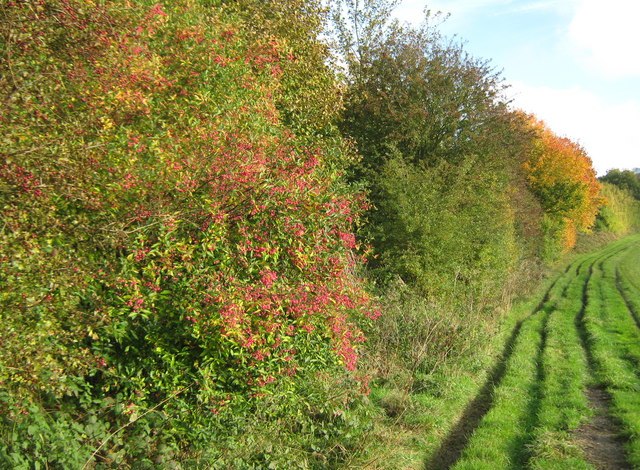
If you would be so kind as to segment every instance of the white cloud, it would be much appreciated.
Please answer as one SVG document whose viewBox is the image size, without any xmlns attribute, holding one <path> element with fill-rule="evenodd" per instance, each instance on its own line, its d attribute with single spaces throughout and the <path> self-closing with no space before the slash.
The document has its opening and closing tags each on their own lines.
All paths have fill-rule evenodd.
<svg viewBox="0 0 640 470">
<path fill-rule="evenodd" d="M 556 89 L 548 87 L 536 87 L 517 82 L 512 88 L 512 96 L 514 96 L 514 105 L 534 114 L 540 119 L 544 120 L 551 129 L 559 135 L 566 136 L 581 144 L 593 160 L 596 171 L 601 175 L 611 168 L 629 169 L 640 167 L 640 102 L 632 101 L 610 104 L 590 91 L 577 87 L 566 89 Z"/>
<path fill-rule="evenodd" d="M 640 2 L 636 0 L 609 0 L 605 3 L 601 0 L 579 0 L 576 5 L 575 13 L 568 28 L 568 37 L 588 66 L 607 78 L 615 78 L 640 76 L 640 56 L 638 49 L 640 42 Z"/>
<path fill-rule="evenodd" d="M 499 5 L 510 5 L 514 0 L 433 0 L 426 2 L 431 10 L 440 10 L 445 12 L 449 12 L 453 14 L 465 14 L 475 11 L 473 10 L 485 9 Z"/>
<path fill-rule="evenodd" d="M 560 6 L 558 0 L 543 0 L 537 1 L 527 2 L 523 4 L 519 3 L 512 8 L 509 12 L 526 13 L 526 12 L 541 11 L 556 10 Z"/>
</svg>

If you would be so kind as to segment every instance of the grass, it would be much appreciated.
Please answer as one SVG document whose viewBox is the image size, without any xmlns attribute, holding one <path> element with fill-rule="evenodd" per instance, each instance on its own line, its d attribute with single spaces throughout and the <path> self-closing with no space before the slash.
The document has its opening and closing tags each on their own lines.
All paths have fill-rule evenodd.
<svg viewBox="0 0 640 470">
<path fill-rule="evenodd" d="M 399 390 L 397 385 L 389 383 L 372 388 L 371 402 L 378 411 L 375 428 L 366 438 L 372 444 L 362 455 L 351 463 L 349 468 L 386 469 L 413 469 L 432 468 L 429 464 L 446 445 L 447 440 L 468 411 L 475 397 L 482 395 L 484 389 L 492 390 L 492 375 L 496 373 L 495 367 L 511 349 L 505 350 L 505 345 L 513 334 L 520 328 L 520 323 L 543 305 L 543 299 L 561 291 L 563 285 L 553 284 L 555 278 L 550 276 L 539 288 L 535 294 L 516 303 L 504 318 L 500 328 L 491 336 L 490 344 L 471 360 L 464 363 L 449 364 L 432 374 L 419 374 L 412 390 Z"/>
<path fill-rule="evenodd" d="M 523 322 L 512 352 L 506 364 L 506 373 L 494 390 L 492 407 L 481 420 L 456 464 L 454 469 L 512 468 L 558 469 L 562 468 L 583 469 L 594 468 L 577 443 L 576 434 L 580 426 L 589 421 L 593 414 L 586 393 L 587 387 L 605 384 L 612 397 L 613 408 L 610 413 L 621 422 L 628 444 L 628 460 L 633 465 L 640 466 L 636 458 L 640 421 L 640 382 L 640 333 L 629 305 L 618 286 L 625 285 L 632 294 L 635 286 L 626 276 L 637 271 L 637 266 L 627 261 L 631 252 L 637 253 L 638 237 L 634 237 L 612 244 L 594 253 L 581 256 L 560 275 L 553 290 L 539 310 Z"/>
<path fill-rule="evenodd" d="M 634 364 L 636 370 L 640 370 L 640 330 L 638 329 L 633 310 L 625 299 L 624 295 L 619 287 L 618 277 L 616 274 L 616 267 L 620 260 L 619 258 L 612 258 L 603 262 L 602 269 L 602 283 L 600 291 L 605 308 L 609 313 L 611 320 L 608 324 L 608 328 L 616 338 L 619 347 L 617 348 L 628 360 Z M 636 301 L 640 301 L 640 296 L 638 297 L 631 297 L 630 300 Z"/>
<path fill-rule="evenodd" d="M 506 365 L 506 372 L 501 382 L 495 385 L 493 407 L 485 416 L 471 438 L 461 458 L 453 468 L 457 469 L 496 468 L 524 468 L 532 452 L 542 462 L 543 457 L 551 455 L 548 446 L 544 446 L 552 432 L 561 427 L 552 425 L 563 420 L 562 414 L 556 417 L 548 412 L 555 407 L 555 399 L 572 402 L 571 398 L 578 402 L 577 408 L 583 409 L 584 404 L 572 394 L 567 395 L 562 391 L 567 387 L 571 388 L 583 380 L 582 374 L 556 374 L 553 365 L 569 357 L 574 365 L 578 363 L 582 366 L 585 359 L 581 356 L 579 337 L 572 338 L 577 347 L 566 353 L 556 343 L 562 339 L 555 337 L 555 333 L 564 327 L 564 323 L 572 321 L 570 316 L 562 315 L 558 308 L 568 291 L 574 289 L 572 280 L 583 264 L 579 259 L 567 269 L 557 280 L 546 299 L 533 315 L 523 322 L 511 355 Z M 539 422 L 538 416 L 544 409 L 550 422 Z"/>
<path fill-rule="evenodd" d="M 549 313 L 543 310 L 538 312 L 524 322 L 514 344 L 513 351 L 506 365 L 506 373 L 499 385 L 494 390 L 492 408 L 484 417 L 471 439 L 461 458 L 453 468 L 458 469 L 509 468 L 513 465 L 520 467 L 525 462 L 524 447 L 528 441 L 534 424 L 532 419 L 539 405 L 537 380 L 539 355 L 544 343 L 543 333 Z"/>
<path fill-rule="evenodd" d="M 640 378 L 639 373 L 640 343 L 640 332 L 626 303 L 617 285 L 615 272 L 616 266 L 625 265 L 622 259 L 628 259 L 630 253 L 637 253 L 636 247 L 594 268 L 594 282 L 589 286 L 590 300 L 585 313 L 585 325 L 589 334 L 589 341 L 596 368 L 596 377 L 606 389 L 612 400 L 611 414 L 620 421 L 624 436 L 627 441 L 628 462 L 636 468 L 640 467 Z M 629 270 L 620 269 L 621 277 L 629 279 L 628 284 L 638 281 L 627 277 Z"/>
<path fill-rule="evenodd" d="M 627 306 L 635 321 L 639 329 L 640 327 L 640 246 L 635 246 L 630 248 L 626 256 L 621 261 L 616 268 L 616 284 L 624 299 Z"/>
<path fill-rule="evenodd" d="M 352 462 L 352 468 L 407 469 L 411 468 L 471 470 L 494 469 L 594 469 L 581 447 L 579 436 L 581 426 L 590 421 L 594 414 L 586 393 L 588 388 L 604 389 L 611 398 L 608 414 L 614 418 L 626 443 L 626 461 L 635 468 L 640 468 L 640 329 L 637 322 L 637 309 L 640 303 L 640 236 L 633 236 L 610 244 L 595 252 L 577 256 L 567 268 L 548 281 L 536 295 L 514 307 L 486 350 L 480 352 L 475 363 L 449 365 L 435 374 L 422 376 L 418 389 L 403 390 L 389 383 L 373 389 L 371 399 L 381 416 L 369 438 L 373 442 L 363 458 Z"/>
<path fill-rule="evenodd" d="M 537 415 L 537 425 L 533 432 L 533 439 L 529 446 L 530 454 L 529 466 L 536 469 L 565 468 L 591 468 L 580 449 L 573 444 L 572 432 L 587 420 L 590 415 L 588 400 L 584 393 L 589 379 L 587 359 L 577 324 L 583 311 L 583 295 L 584 285 L 589 281 L 590 271 L 586 266 L 576 277 L 572 277 L 564 296 L 558 302 L 554 311 L 549 314 L 545 332 L 546 342 L 542 355 L 540 404 Z"/>
</svg>

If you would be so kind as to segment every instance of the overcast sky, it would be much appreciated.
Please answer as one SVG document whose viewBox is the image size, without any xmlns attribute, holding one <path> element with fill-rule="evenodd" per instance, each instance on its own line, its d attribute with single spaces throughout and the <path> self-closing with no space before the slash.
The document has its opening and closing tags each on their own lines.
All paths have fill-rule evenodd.
<svg viewBox="0 0 640 470">
<path fill-rule="evenodd" d="M 466 47 L 474 56 L 490 60 L 495 68 L 503 71 L 503 76 L 512 87 L 510 92 L 516 106 L 534 114 L 547 123 L 557 134 L 569 137 L 582 145 L 593 160 L 595 168 L 601 176 L 610 168 L 632 169 L 640 167 L 640 0 L 403 0 L 396 13 L 401 20 L 415 23 L 421 21 L 425 7 L 451 15 L 439 28 L 448 36 L 455 35 L 466 42 Z"/>
</svg>

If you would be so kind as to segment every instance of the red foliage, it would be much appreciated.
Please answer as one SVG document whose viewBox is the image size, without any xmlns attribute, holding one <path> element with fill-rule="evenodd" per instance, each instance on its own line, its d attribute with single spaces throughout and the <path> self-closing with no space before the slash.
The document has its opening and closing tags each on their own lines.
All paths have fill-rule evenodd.
<svg viewBox="0 0 640 470">
<path fill-rule="evenodd" d="M 72 0 L 57 0 L 34 10 L 32 3 L 15 2 L 11 16 L 28 34 L 16 36 L 12 53 L 25 64 L 25 77 L 45 66 L 53 84 L 38 88 L 39 98 L 5 102 L 7 138 L 19 160 L 3 162 L 0 177 L 10 188 L 15 218 L 7 222 L 33 235 L 36 246 L 55 238 L 58 248 L 79 271 L 64 280 L 66 300 L 51 314 L 77 326 L 75 344 L 90 344 L 96 356 L 90 359 L 84 349 L 75 356 L 89 368 L 106 365 L 120 372 L 101 376 L 105 390 L 138 390 L 144 380 L 148 397 L 171 393 L 168 388 L 199 382 L 203 396 L 216 397 L 231 390 L 246 397 L 280 377 L 294 377 L 303 362 L 307 371 L 341 362 L 349 371 L 356 368 L 357 344 L 364 339 L 355 322 L 365 316 L 373 318 L 370 299 L 353 273 L 355 242 L 353 230 L 364 200 L 341 182 L 338 158 L 349 158 L 338 138 L 308 129 L 298 135 L 280 119 L 282 89 L 291 79 L 291 65 L 297 60 L 286 44 L 272 37 L 257 40 L 223 18 L 205 23 L 202 9 L 184 1 L 147 6 L 118 2 L 92 5 Z M 24 290 L 43 290 L 42 279 L 56 278 L 59 266 L 43 264 L 43 275 Z M 51 232 L 40 235 L 35 226 L 46 226 Z M 37 212 L 28 208 L 27 203 L 40 205 Z M 4 261 L 2 270 L 16 270 Z M 35 220 L 25 225 L 25 213 Z M 23 249 L 11 245 L 14 254 Z"/>
</svg>

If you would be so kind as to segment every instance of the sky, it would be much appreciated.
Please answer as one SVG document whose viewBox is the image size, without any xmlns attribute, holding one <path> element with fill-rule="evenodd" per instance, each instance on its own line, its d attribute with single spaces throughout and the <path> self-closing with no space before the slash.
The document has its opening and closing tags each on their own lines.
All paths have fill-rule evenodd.
<svg viewBox="0 0 640 470">
<path fill-rule="evenodd" d="M 454 36 L 465 42 L 465 48 L 476 57 L 489 60 L 510 86 L 508 93 L 513 106 L 534 114 L 545 122 L 556 134 L 568 137 L 582 145 L 592 159 L 597 173 L 602 175 L 612 168 L 627 169 L 640 168 L 640 0 L 403 0 L 394 14 L 400 19 L 417 25 L 425 16 L 425 7 L 434 12 L 440 11 L 450 16 L 438 28 L 449 37 Z"/>
</svg>

